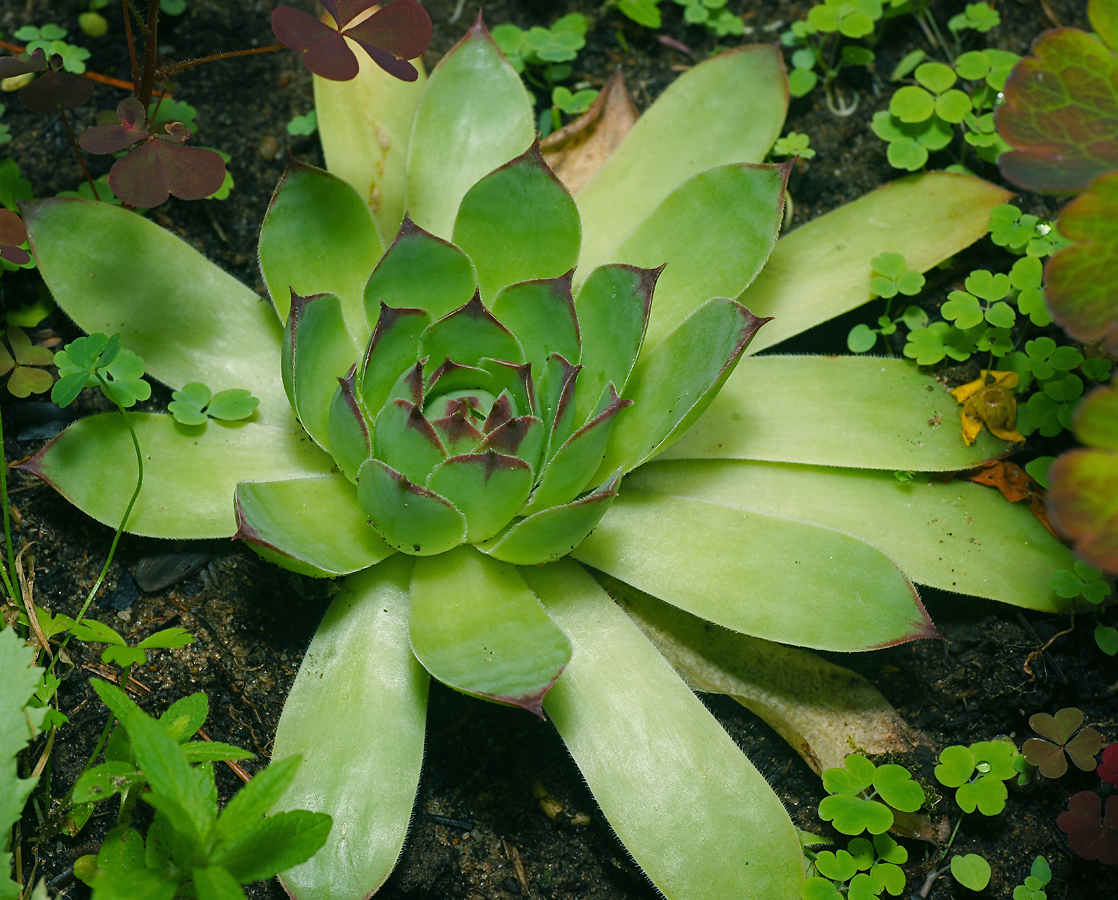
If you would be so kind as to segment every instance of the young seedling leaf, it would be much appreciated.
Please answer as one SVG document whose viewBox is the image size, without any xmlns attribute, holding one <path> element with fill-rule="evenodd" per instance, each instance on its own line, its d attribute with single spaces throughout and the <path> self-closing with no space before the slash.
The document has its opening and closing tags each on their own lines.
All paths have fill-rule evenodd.
<svg viewBox="0 0 1118 900">
<path fill-rule="evenodd" d="M 950 863 L 951 873 L 959 883 L 973 891 L 982 891 L 988 886 L 991 876 L 991 867 L 985 859 L 977 854 L 967 854 L 965 855 L 952 857 Z"/>
</svg>

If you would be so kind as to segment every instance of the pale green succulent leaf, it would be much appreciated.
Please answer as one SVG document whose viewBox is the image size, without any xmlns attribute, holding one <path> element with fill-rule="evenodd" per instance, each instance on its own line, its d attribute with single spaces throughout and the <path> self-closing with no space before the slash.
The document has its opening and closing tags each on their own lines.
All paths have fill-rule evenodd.
<svg viewBox="0 0 1118 900">
<path fill-rule="evenodd" d="M 520 707 L 542 716 L 541 702 L 570 659 L 571 647 L 566 635 L 547 615 L 514 566 L 489 558 L 468 545 L 437 556 L 420 558 L 416 562 L 411 581 L 410 639 L 414 654 L 433 677 L 456 690 L 504 704 Z"/>
<path fill-rule="evenodd" d="M 358 475 L 358 501 L 373 527 L 389 546 L 413 555 L 423 556 L 443 553 L 463 543 L 466 535 L 466 519 L 453 504 L 437 494 L 411 482 L 398 472 L 375 458 L 361 465 Z"/>
<path fill-rule="evenodd" d="M 793 645 L 846 652 L 876 648 L 937 634 L 909 580 L 887 556 L 867 543 L 833 529 L 754 512 L 746 512 L 711 503 L 652 493 L 626 492 L 616 499 L 593 533 L 571 554 L 577 559 L 695 615 L 738 632 Z M 681 535 L 702 535 L 702 540 L 681 540 Z"/>
<path fill-rule="evenodd" d="M 555 278 L 573 270 L 579 258 L 581 228 L 577 206 L 566 188 L 544 161 L 537 140 L 528 150 L 479 180 L 463 197 L 454 225 L 453 241 L 469 255 L 477 269 L 481 293 L 488 303 L 502 287 L 529 279 Z"/>
<path fill-rule="evenodd" d="M 703 415 L 661 454 L 663 459 L 706 458 L 740 458 L 901 471 L 951 471 L 970 468 L 1004 452 L 1007 444 L 984 431 L 969 448 L 961 439 L 959 404 L 941 384 L 903 360 L 865 357 L 748 356 L 741 361 Z M 750 351 L 775 322 L 766 325 L 746 352 Z"/>
<path fill-rule="evenodd" d="M 409 142 L 415 111 L 428 80 L 421 59 L 411 63 L 418 71 L 418 79 L 410 84 L 390 75 L 364 53 L 357 53 L 359 72 L 356 78 L 342 83 L 314 76 L 313 81 L 315 105 L 323 154 L 328 170 L 349 183 L 365 201 L 372 211 L 383 243 L 387 244 L 400 226 L 405 211 L 406 169 Z M 361 116 L 353 114 L 356 109 L 362 110 Z"/>
<path fill-rule="evenodd" d="M 483 305 L 479 295 L 475 293 L 474 297 L 460 308 L 429 326 L 420 338 L 420 355 L 429 359 L 433 366 L 441 365 L 447 358 L 464 365 L 476 365 L 483 358 L 503 359 L 519 364 L 525 361 L 524 352 L 516 338 Z"/>
<path fill-rule="evenodd" d="M 699 417 L 729 376 L 750 341 L 764 322 L 751 314 L 749 310 L 732 300 L 713 299 L 701 306 L 670 335 L 650 352 L 642 355 L 625 389 L 624 398 L 632 402 L 632 408 L 621 417 L 611 434 L 608 446 L 598 472 L 600 477 L 620 466 L 626 472 L 658 453 Z"/>
<path fill-rule="evenodd" d="M 679 900 L 706 900 L 716 897 L 768 900 L 797 897 L 803 877 L 803 859 L 796 833 L 779 798 L 719 724 L 644 637 L 585 571 L 567 560 L 546 567 L 522 569 L 525 579 L 572 641 L 573 654 L 566 672 L 544 701 L 546 709 L 615 832 L 654 884 L 667 896 Z"/>
<path fill-rule="evenodd" d="M 56 198 L 25 205 L 24 217 L 40 271 L 53 296 L 81 328 L 90 333 L 121 334 L 122 344 L 143 358 L 149 375 L 177 389 L 191 381 L 202 381 L 215 392 L 231 388 L 244 388 L 260 399 L 259 422 L 288 428 L 295 422 L 277 371 L 282 328 L 267 303 L 178 237 L 141 216 L 109 204 Z M 90 235 L 111 235 L 113 240 L 91 240 Z"/>
<path fill-rule="evenodd" d="M 125 529 L 133 534 L 175 539 L 231 537 L 237 529 L 232 500 L 236 485 L 245 480 L 267 481 L 329 474 L 334 462 L 303 434 L 252 422 L 225 423 L 212 420 L 204 426 L 190 427 L 181 425 L 168 415 L 132 412 L 131 419 L 144 455 L 144 484 Z M 136 462 L 129 430 L 117 413 L 90 416 L 70 426 L 21 467 L 42 477 L 78 508 L 109 527 L 119 526 L 136 480 Z"/>
<path fill-rule="evenodd" d="M 512 404 L 513 414 L 534 415 L 539 410 L 531 374 L 531 363 L 518 364 L 499 359 L 483 358 L 478 361 L 480 367 L 491 375 L 495 395 L 506 394 Z M 487 428 L 494 423 L 487 422 Z"/>
<path fill-rule="evenodd" d="M 382 305 L 397 308 L 417 308 L 426 310 L 432 321 L 439 319 L 465 304 L 477 290 L 477 276 L 472 262 L 458 247 L 426 232 L 405 216 L 395 238 L 370 275 L 364 289 L 365 316 L 370 324 L 377 322 Z"/>
<path fill-rule="evenodd" d="M 480 20 L 433 70 L 416 110 L 410 142 L 407 172 L 407 206 L 415 222 L 437 236 L 450 237 L 461 200 L 469 189 L 484 176 L 524 151 L 532 142 L 536 132 L 531 100 L 519 77 L 500 52 Z"/>
<path fill-rule="evenodd" d="M 311 566 L 330 576 L 346 575 L 377 564 L 394 553 L 374 532 L 358 503 L 356 487 L 339 474 L 266 482 L 243 482 L 236 487 L 235 505 L 238 528 L 237 537 L 298 564 Z"/>
<path fill-rule="evenodd" d="M 370 427 L 357 395 L 356 382 L 356 365 L 341 379 L 331 402 L 328 419 L 328 444 L 331 453 L 342 472 L 350 481 L 355 482 L 358 469 L 364 461 L 372 456 L 373 445 Z"/>
<path fill-rule="evenodd" d="M 447 458 L 447 452 L 434 429 L 424 417 L 420 409 L 407 400 L 398 399 L 385 404 L 377 417 L 374 432 L 374 456 L 416 484 L 423 484 L 434 469 Z"/>
<path fill-rule="evenodd" d="M 871 296 L 872 258 L 884 252 L 902 253 L 910 270 L 925 272 L 985 235 L 991 209 L 1008 201 L 1012 194 L 999 187 L 968 175 L 934 172 L 901 178 L 809 222 L 779 240 L 760 276 L 737 298 L 758 316 L 774 316 L 774 321 L 751 346 L 752 354 L 867 302 Z"/>
<path fill-rule="evenodd" d="M 341 300 L 336 295 L 327 293 L 305 296 L 293 294 L 290 313 L 284 326 L 283 339 L 282 380 L 290 401 L 307 433 L 324 449 L 328 449 L 328 433 L 331 402 L 338 385 L 338 379 L 346 374 L 357 354 L 357 347 L 347 328 Z"/>
<path fill-rule="evenodd" d="M 366 408 L 374 417 L 386 401 L 400 376 L 413 368 L 417 359 L 420 336 L 431 323 L 431 317 L 424 309 L 382 307 L 360 366 L 359 389 Z"/>
<path fill-rule="evenodd" d="M 577 197 L 584 233 L 579 279 L 599 264 L 620 259 L 615 251 L 675 189 L 696 174 L 715 167 L 735 163 L 757 163 L 764 159 L 781 131 L 788 103 L 787 83 L 779 49 L 775 45 L 748 46 L 724 53 L 696 66 L 674 81 L 640 118 L 625 139 Z M 709 223 L 702 233 L 710 237 Z M 700 299 L 724 292 L 712 291 Z M 646 264 L 659 265 L 662 259 Z"/>
<path fill-rule="evenodd" d="M 348 183 L 325 171 L 299 162 L 291 158 L 273 197 L 261 228 L 258 250 L 261 270 L 280 321 L 287 321 L 293 292 L 303 295 L 334 293 L 340 298 L 347 328 L 355 341 L 363 341 L 369 333 L 363 299 L 365 282 L 384 250 L 368 207 L 361 197 Z"/>
<path fill-rule="evenodd" d="M 530 464 L 514 456 L 505 455 L 490 451 L 452 457 L 436 467 L 427 480 L 426 486 L 455 505 L 466 516 L 467 526 L 466 541 L 473 543 L 491 538 L 509 522 L 527 499 L 533 483 L 533 471 Z"/>
<path fill-rule="evenodd" d="M 791 162 L 781 165 L 729 165 L 701 172 L 675 190 L 614 253 L 615 260 L 642 266 L 667 265 L 658 280 L 642 353 L 649 353 L 710 297 L 737 297 L 757 277 L 775 245 L 783 215 L 785 185 L 791 169 Z"/>
<path fill-rule="evenodd" d="M 385 881 L 397 861 L 408 829 L 422 763 L 429 676 L 412 655 L 408 642 L 408 591 L 412 561 L 400 553 L 370 570 L 347 577 L 334 598 L 305 655 L 279 721 L 272 758 L 277 761 L 301 754 L 303 761 L 273 811 L 300 809 L 328 812 L 335 821 L 324 848 L 305 863 L 280 874 L 287 892 L 300 900 L 364 900 Z"/>
<path fill-rule="evenodd" d="M 557 277 L 520 282 L 500 289 L 490 307 L 493 315 L 518 338 L 535 373 L 543 373 L 549 353 L 556 352 L 570 360 L 578 360 L 580 351 L 579 326 L 571 293 L 571 272 Z"/>
<path fill-rule="evenodd" d="M 600 464 L 618 413 L 628 406 L 630 402 L 619 398 L 611 382 L 601 405 L 590 420 L 570 437 L 552 456 L 542 471 L 540 481 L 522 512 L 528 515 L 550 507 L 568 503 L 586 488 Z"/>
<path fill-rule="evenodd" d="M 582 332 L 581 356 L 564 356 L 569 362 L 581 364 L 583 368 L 578 377 L 575 420 L 583 423 L 597 405 L 611 382 L 623 392 L 643 342 L 652 303 L 654 289 L 661 274 L 661 269 L 644 269 L 627 265 L 604 265 L 589 274 L 579 291 L 575 304 L 579 325 Z"/>
<path fill-rule="evenodd" d="M 1072 601 L 1062 599 L 1047 585 L 1053 571 L 1073 566 L 1074 555 L 1049 534 L 1024 504 L 1010 504 L 993 488 L 960 481 L 941 483 L 919 475 L 904 484 L 891 472 L 728 460 L 655 462 L 631 474 L 626 487 L 682 496 L 826 526 L 863 539 L 890 556 L 913 581 L 950 591 L 984 597 L 1049 613 L 1066 614 L 1074 608 Z"/>
<path fill-rule="evenodd" d="M 517 520 L 490 540 L 478 545 L 478 549 L 495 558 L 517 565 L 536 565 L 555 561 L 568 554 L 583 541 L 598 523 L 616 496 L 621 474 L 619 469 L 604 484 L 585 496 L 564 505 L 554 506 Z"/>
</svg>

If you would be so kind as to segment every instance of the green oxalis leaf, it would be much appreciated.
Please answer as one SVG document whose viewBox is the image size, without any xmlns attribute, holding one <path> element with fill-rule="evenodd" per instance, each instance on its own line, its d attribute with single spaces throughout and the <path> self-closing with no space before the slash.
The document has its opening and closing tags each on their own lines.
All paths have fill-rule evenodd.
<svg viewBox="0 0 1118 900">
<path fill-rule="evenodd" d="M 1087 13 L 1098 36 L 1071 28 L 1055 29 L 1040 36 L 1033 44 L 1033 55 L 1020 62 L 1005 85 L 1005 103 L 996 112 L 998 131 L 1014 149 L 998 158 L 1004 177 L 1027 189 L 1057 192 L 1082 190 L 1096 177 L 1118 166 L 1118 61 L 1111 0 L 1090 0 Z"/>
<path fill-rule="evenodd" d="M 167 405 L 176 420 L 186 425 L 202 425 L 210 418 L 229 421 L 248 419 L 259 404 L 259 399 L 242 389 L 228 389 L 214 394 L 203 384 L 196 382 L 189 382 L 181 389 L 172 393 L 173 401 Z"/>
<path fill-rule="evenodd" d="M 59 379 L 51 390 L 51 400 L 62 408 L 70 404 L 85 386 L 98 386 L 112 402 L 126 408 L 150 397 L 151 387 L 143 378 L 145 366 L 142 359 L 130 350 L 122 347 L 119 333 L 110 337 L 98 333 L 76 339 L 54 356 L 54 364 L 59 368 Z M 108 383 L 102 384 L 98 375 Z"/>
<path fill-rule="evenodd" d="M 836 829 L 845 834 L 855 835 L 867 830 L 874 835 L 884 833 L 892 826 L 894 818 L 889 806 L 903 811 L 914 812 L 923 803 L 924 793 L 908 771 L 899 765 L 889 764 L 878 767 L 857 753 L 847 756 L 843 768 L 826 769 L 822 775 L 824 787 L 831 796 L 824 798 L 819 807 L 820 818 L 832 822 Z M 863 794 L 877 794 L 885 804 Z"/>
<path fill-rule="evenodd" d="M 952 874 L 959 883 L 973 891 L 980 891 L 989 885 L 991 875 L 991 868 L 988 862 L 982 857 L 975 853 L 951 857 L 950 866 Z"/>
<path fill-rule="evenodd" d="M 1008 792 L 1004 782 L 1018 775 L 1014 760 L 1020 756 L 1012 744 L 1004 741 L 983 741 L 967 747 L 956 745 L 945 748 L 940 755 L 940 762 L 935 768 L 935 776 L 945 787 L 956 788 L 956 801 L 964 812 L 972 813 L 976 810 L 987 816 L 997 815 L 1004 807 Z"/>
</svg>

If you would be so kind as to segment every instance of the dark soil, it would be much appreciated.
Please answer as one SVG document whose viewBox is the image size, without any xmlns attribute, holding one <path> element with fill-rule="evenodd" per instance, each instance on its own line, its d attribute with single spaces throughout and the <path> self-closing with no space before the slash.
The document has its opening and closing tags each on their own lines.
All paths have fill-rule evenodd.
<svg viewBox="0 0 1118 900">
<path fill-rule="evenodd" d="M 408 842 L 397 870 L 381 894 L 391 898 L 650 898 L 658 896 L 613 836 L 553 728 L 521 712 L 469 700 L 436 684 L 432 688 L 425 769 Z M 266 761 L 282 705 L 331 588 L 273 568 L 231 541 L 203 545 L 207 568 L 168 588 L 137 595 L 131 575 L 142 558 L 168 549 L 165 544 L 125 536 L 93 612 L 134 641 L 160 628 L 181 625 L 196 634 L 195 644 L 181 651 L 156 651 L 149 665 L 135 672 L 134 693 L 152 714 L 191 691 L 206 691 L 212 713 L 204 729 L 213 739 L 243 745 L 260 755 L 245 766 L 252 772 Z M 1095 648 L 1089 624 L 1031 614 L 972 599 L 927 592 L 926 602 L 947 641 L 919 643 L 839 660 L 870 678 L 935 748 L 1007 735 L 1021 745 L 1032 713 L 1076 705 L 1108 739 L 1118 738 L 1118 665 Z M 316 138 L 289 138 L 286 123 L 312 108 L 310 78 L 291 53 L 272 53 L 206 66 L 182 79 L 179 96 L 198 108 L 199 141 L 229 152 L 236 186 L 229 200 L 167 204 L 152 214 L 256 290 L 265 291 L 254 261 L 257 230 L 288 149 L 305 161 L 322 164 Z M 1069 792 L 1097 786 L 1095 775 L 1076 774 L 1013 796 L 998 818 L 967 817 L 954 848 L 983 854 L 995 872 L 985 897 L 1008 897 L 1039 853 L 1048 857 L 1055 873 L 1048 897 L 1101 898 L 1118 896 L 1118 874 L 1072 855 L 1055 822 Z M 841 119 L 828 112 L 818 91 L 792 104 L 787 129 L 809 133 L 818 156 L 798 164 L 791 181 L 797 225 L 894 178 L 881 143 L 868 129 L 873 112 L 886 106 L 890 83 L 863 72 L 841 83 L 843 94 L 861 100 L 854 114 Z M 32 544 L 37 604 L 75 615 L 109 549 L 112 535 L 30 476 L 11 473 L 17 540 Z M 657 41 L 655 34 L 612 14 L 597 22 L 574 78 L 598 85 L 618 66 L 643 109 L 694 59 Z M 709 697 L 710 708 L 783 798 L 798 827 L 831 835 L 815 809 L 823 794 L 818 778 L 760 721 L 724 697 Z M 74 646 L 74 670 L 59 692 L 59 705 L 73 723 L 59 733 L 38 805 L 42 813 L 67 790 L 90 753 L 107 715 L 89 685 L 90 677 L 112 675 L 88 645 Z M 189 0 L 187 12 L 161 31 L 163 54 L 189 56 L 273 43 L 267 20 L 272 3 L 259 0 Z M 60 121 L 27 115 L 11 97 L 4 118 L 15 138 L 0 150 L 14 156 L 39 197 L 75 187 L 81 178 Z M 94 851 L 113 817 L 105 812 L 74 837 L 23 845 L 24 878 L 34 864 L 54 889 L 81 898 L 89 892 L 71 877 L 74 858 Z M 990 35 L 991 44 L 1021 53 L 1055 15 L 1063 24 L 1086 25 L 1080 2 L 1005 0 L 997 4 L 1005 22 Z M 62 0 L 0 0 L 0 27 L 7 35 L 23 24 L 57 21 L 73 27 L 84 4 Z M 598 15 L 599 3 L 496 0 L 486 5 L 486 21 L 531 26 L 572 10 Z M 752 40 L 772 40 L 811 5 L 799 2 L 730 3 L 754 30 Z M 4 398 L 7 459 L 26 458 L 42 445 L 29 423 L 41 407 Z M 89 67 L 119 77 L 128 72 L 118 10 L 109 5 L 110 35 L 85 44 L 95 51 Z M 469 2 L 457 24 L 449 24 L 452 0 L 430 0 L 436 35 L 427 63 L 432 64 L 462 35 L 478 4 Z M 906 17 L 890 25 L 879 48 L 879 71 L 887 73 L 905 52 L 924 43 L 921 31 Z M 716 46 L 706 32 L 683 24 L 678 5 L 668 2 L 663 33 L 689 45 L 699 60 Z M 909 841 L 908 894 L 914 897 L 928 875 L 933 847 Z M 6 305 L 14 307 L 35 294 L 34 275 L 7 273 L 1 284 Z M 840 353 L 849 323 L 820 330 L 804 345 Z M 95 102 L 75 116 L 78 127 L 90 124 L 96 109 L 113 107 L 125 94 L 100 87 Z M 56 314 L 37 333 L 41 343 L 72 338 L 73 327 Z M 940 900 L 970 895 L 945 875 L 925 895 Z M 933 753 L 922 749 L 903 761 L 930 784 Z M 542 785 L 562 810 L 554 819 L 545 815 L 533 791 Z M 284 896 L 275 881 L 249 889 L 255 899 Z M 239 785 L 224 767 L 217 776 L 224 799 Z M 935 820 L 958 813 L 948 798 L 930 813 Z M 1022 199 L 1033 212 L 1055 211 L 1042 197 Z M 936 3 L 941 23 L 963 4 Z M 25 840 L 37 834 L 30 814 L 22 825 Z M 94 174 L 106 172 L 110 160 L 93 158 Z"/>
</svg>

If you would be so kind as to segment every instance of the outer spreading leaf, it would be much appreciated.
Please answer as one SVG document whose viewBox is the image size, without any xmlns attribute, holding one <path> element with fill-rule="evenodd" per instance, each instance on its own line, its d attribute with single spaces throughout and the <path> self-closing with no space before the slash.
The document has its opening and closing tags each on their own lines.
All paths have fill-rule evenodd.
<svg viewBox="0 0 1118 900">
<path fill-rule="evenodd" d="M 995 111 L 998 132 L 1014 149 L 1000 156 L 999 165 L 1005 178 L 1027 189 L 1060 192 L 1081 190 L 1095 177 L 1118 166 L 1118 65 L 1113 46 L 1108 47 L 1097 37 L 1074 28 L 1060 28 L 1041 35 L 1032 45 L 1033 56 L 1020 61 L 1005 85 L 1005 103 Z"/>
</svg>

